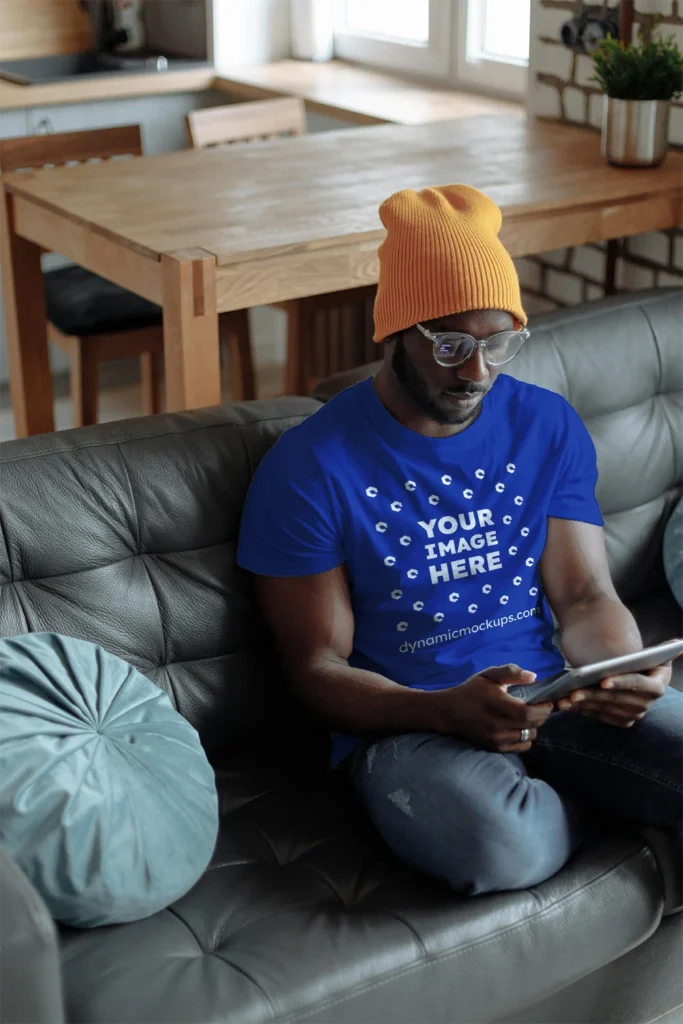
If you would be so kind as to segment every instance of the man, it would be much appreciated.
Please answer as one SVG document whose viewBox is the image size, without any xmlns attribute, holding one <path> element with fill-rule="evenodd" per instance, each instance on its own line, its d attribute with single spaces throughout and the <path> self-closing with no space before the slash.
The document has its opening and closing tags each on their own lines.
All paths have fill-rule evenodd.
<svg viewBox="0 0 683 1024">
<path fill-rule="evenodd" d="M 500 373 L 527 337 L 516 271 L 498 236 L 502 216 L 493 202 L 472 187 L 457 185 L 394 194 L 379 209 L 388 236 L 380 248 L 380 281 L 375 310 L 376 340 L 385 340 L 385 360 L 377 376 L 339 394 L 316 414 L 281 437 L 256 472 L 245 508 L 238 561 L 257 576 L 258 595 L 294 689 L 334 729 L 332 762 L 346 765 L 374 823 L 399 858 L 468 894 L 531 886 L 557 871 L 604 813 L 681 828 L 681 694 L 669 689 L 670 663 L 646 674 L 617 676 L 554 707 L 528 705 L 520 699 L 532 684 L 562 670 L 566 661 L 552 643 L 554 609 L 567 662 L 579 665 L 642 649 L 638 628 L 614 590 L 606 560 L 600 512 L 594 494 L 597 475 L 594 447 L 580 419 L 563 397 Z"/>
</svg>

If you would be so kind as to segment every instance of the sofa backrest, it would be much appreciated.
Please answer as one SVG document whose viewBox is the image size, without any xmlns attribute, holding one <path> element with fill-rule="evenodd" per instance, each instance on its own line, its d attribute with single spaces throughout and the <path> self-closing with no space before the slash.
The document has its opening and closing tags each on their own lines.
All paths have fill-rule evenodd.
<svg viewBox="0 0 683 1024">
<path fill-rule="evenodd" d="M 198 730 L 207 753 L 215 762 L 257 740 L 274 743 L 283 731 L 307 727 L 281 676 L 265 628 L 252 599 L 250 577 L 236 566 L 235 555 L 242 506 L 255 466 L 280 433 L 319 408 L 312 399 L 287 398 L 101 425 L 0 444 L 0 634 L 6 636 L 35 631 L 54 631 L 98 643 L 136 666 L 170 694 L 175 706 Z"/>
<path fill-rule="evenodd" d="M 599 475 L 596 492 L 605 523 L 605 533 L 611 572 L 621 598 L 627 602 L 666 585 L 662 560 L 662 535 L 667 518 L 683 487 L 683 292 L 674 288 L 665 291 L 619 295 L 605 300 L 544 315 L 531 324 L 532 336 L 507 371 L 513 376 L 561 393 L 574 407 L 586 425 L 595 444 Z"/>
</svg>

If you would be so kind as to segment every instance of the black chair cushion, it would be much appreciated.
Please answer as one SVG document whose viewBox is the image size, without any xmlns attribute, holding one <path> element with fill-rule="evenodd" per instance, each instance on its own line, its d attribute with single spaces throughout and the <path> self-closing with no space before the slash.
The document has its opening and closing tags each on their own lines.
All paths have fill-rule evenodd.
<svg viewBox="0 0 683 1024">
<path fill-rule="evenodd" d="M 84 336 L 143 328 L 161 323 L 161 310 L 159 306 L 89 271 L 77 266 L 70 266 L 46 272 L 44 278 L 48 320 L 65 335 Z"/>
<path fill-rule="evenodd" d="M 292 771 L 292 759 L 260 753 L 252 762 L 227 766 L 217 772 L 221 829 L 212 864 L 194 889 L 166 910 L 133 924 L 80 931 L 61 928 L 62 959 L 69 1021 L 96 1024 L 149 1022 L 223 1024 L 379 1022 L 447 1021 L 456 1024 L 498 1020 L 620 956 L 656 927 L 662 909 L 662 882 L 653 857 L 635 834 L 608 835 L 584 848 L 558 874 L 532 889 L 473 898 L 457 896 L 442 883 L 420 875 L 397 861 L 370 825 L 343 772 Z"/>
</svg>

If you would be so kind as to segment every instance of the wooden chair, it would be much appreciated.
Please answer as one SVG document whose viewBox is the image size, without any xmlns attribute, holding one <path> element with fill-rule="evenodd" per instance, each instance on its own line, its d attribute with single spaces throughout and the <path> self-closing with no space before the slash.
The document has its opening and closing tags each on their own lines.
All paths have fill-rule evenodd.
<svg viewBox="0 0 683 1024">
<path fill-rule="evenodd" d="M 191 146 L 195 148 L 206 148 L 271 139 L 280 136 L 298 136 L 306 133 L 307 125 L 304 101 L 297 98 L 287 97 L 277 99 L 240 103 L 194 110 L 188 114 L 186 120 Z"/>
<path fill-rule="evenodd" d="M 103 362 L 132 357 L 140 358 L 143 407 L 146 414 L 161 411 L 163 386 L 162 381 L 163 336 L 160 307 L 75 265 L 44 273 L 49 339 L 69 355 L 70 361 L 70 385 L 75 426 L 93 424 L 97 419 L 99 366 Z M 107 129 L 12 138 L 0 140 L 0 170 L 4 173 L 142 155 L 140 126 L 132 125 Z"/>
<path fill-rule="evenodd" d="M 271 304 L 287 313 L 287 350 L 286 393 L 291 394 L 309 394 L 318 382 L 330 374 L 322 368 L 332 365 L 348 370 L 360 364 L 356 352 L 360 340 L 349 336 L 347 330 L 344 339 L 337 342 L 338 351 L 334 354 L 323 351 L 332 345 L 331 332 L 316 330 L 323 316 L 343 324 L 365 319 L 366 304 L 374 300 L 376 286 L 369 286 Z M 289 97 L 273 100 L 264 100 L 196 110 L 189 113 L 186 119 L 190 143 L 195 148 L 214 148 L 271 139 L 283 136 L 299 136 L 307 132 L 305 104 L 300 98 Z M 253 360 L 247 327 L 246 340 L 243 334 L 238 349 L 243 361 L 251 367 Z M 354 308 L 356 314 L 350 320 L 338 314 L 349 307 Z M 239 311 L 246 319 L 247 310 Z"/>
</svg>

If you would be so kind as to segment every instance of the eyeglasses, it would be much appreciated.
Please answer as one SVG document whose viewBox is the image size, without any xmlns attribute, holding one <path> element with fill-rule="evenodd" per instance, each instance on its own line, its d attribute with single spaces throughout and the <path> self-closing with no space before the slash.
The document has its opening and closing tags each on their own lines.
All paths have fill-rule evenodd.
<svg viewBox="0 0 683 1024">
<path fill-rule="evenodd" d="M 485 359 L 488 365 L 497 366 L 510 361 L 517 355 L 531 333 L 525 328 L 499 332 L 486 339 L 478 341 L 468 334 L 457 332 L 432 332 L 419 323 L 415 326 L 433 345 L 433 356 L 437 364 L 446 367 L 459 366 L 468 360 L 477 349 L 481 348 L 484 352 Z"/>
</svg>

